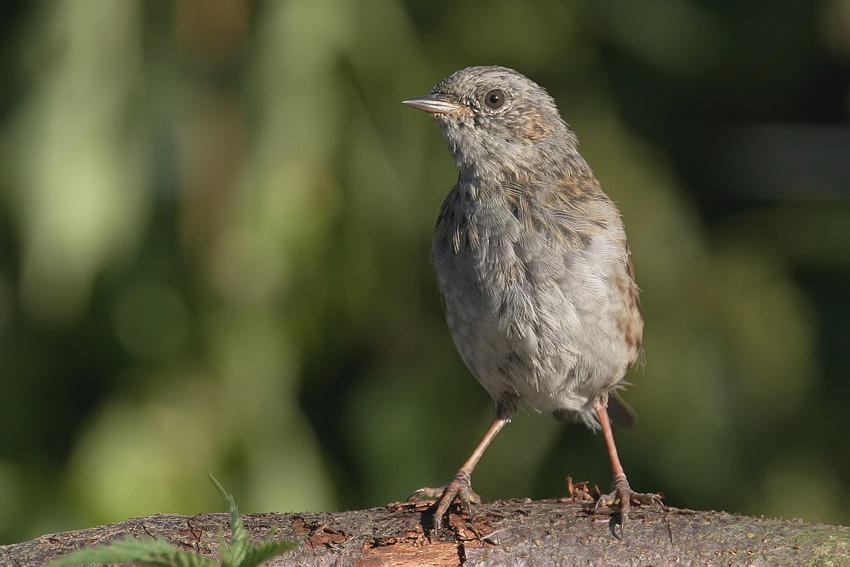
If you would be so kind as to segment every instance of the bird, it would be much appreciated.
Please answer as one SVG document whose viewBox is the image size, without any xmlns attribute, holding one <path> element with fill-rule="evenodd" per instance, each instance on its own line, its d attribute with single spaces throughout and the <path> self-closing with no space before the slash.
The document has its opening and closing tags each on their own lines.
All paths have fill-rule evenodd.
<svg viewBox="0 0 850 567">
<path fill-rule="evenodd" d="M 459 70 L 437 83 L 428 95 L 405 99 L 402 104 L 432 114 L 458 169 L 458 179 L 441 206 L 434 233 L 432 256 L 445 317 L 454 343 L 464 363 L 494 401 L 494 419 L 474 451 L 445 487 L 417 489 L 409 499 L 438 498 L 432 517 L 433 532 L 439 533 L 444 515 L 455 501 L 468 511 L 481 500 L 471 487 L 471 474 L 491 442 L 521 405 L 602 431 L 612 466 L 612 490 L 596 499 L 596 508 L 612 506 L 619 515 L 620 533 L 624 533 L 631 504 L 661 504 L 662 493 L 639 493 L 632 490 L 619 458 L 612 431 L 612 416 L 621 426 L 632 423 L 635 415 L 618 394 L 627 371 L 642 357 L 643 317 L 630 249 L 619 210 L 604 191 L 591 168 L 578 151 L 578 138 L 561 116 L 555 102 L 545 89 L 514 69 L 500 66 L 473 66 Z"/>
</svg>

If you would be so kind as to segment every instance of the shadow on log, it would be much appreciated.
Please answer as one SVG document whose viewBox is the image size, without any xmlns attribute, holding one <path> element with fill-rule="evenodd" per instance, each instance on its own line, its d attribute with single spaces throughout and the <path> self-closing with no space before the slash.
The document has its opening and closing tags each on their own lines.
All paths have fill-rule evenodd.
<svg viewBox="0 0 850 567">
<path fill-rule="evenodd" d="M 396 566 L 584 566 L 791 566 L 808 565 L 844 567 L 850 565 L 850 528 L 797 521 L 668 508 L 633 508 L 624 541 L 613 537 L 613 517 L 606 512 L 593 513 L 585 506 L 568 501 L 547 500 L 543 501 L 509 500 L 475 506 L 472 518 L 453 512 L 448 518 L 440 538 L 431 540 L 423 530 L 423 523 L 430 528 L 427 503 L 396 503 L 386 507 L 336 513 L 244 514 L 245 525 L 255 540 L 263 539 L 274 529 L 274 539 L 294 539 L 303 545 L 267 563 L 271 566 L 355 566 L 359 567 Z M 83 546 L 98 545 L 127 534 L 161 536 L 183 549 L 205 555 L 217 556 L 219 535 L 229 530 L 229 517 L 225 513 L 190 516 L 159 514 L 93 528 L 44 536 L 21 544 L 0 546 L 0 564 L 4 567 L 41 567 L 47 560 Z"/>
</svg>

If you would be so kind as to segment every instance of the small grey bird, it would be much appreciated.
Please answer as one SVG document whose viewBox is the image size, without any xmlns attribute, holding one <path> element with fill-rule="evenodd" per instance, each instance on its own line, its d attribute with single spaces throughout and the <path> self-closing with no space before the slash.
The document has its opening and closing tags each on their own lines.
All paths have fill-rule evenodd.
<svg viewBox="0 0 850 567">
<path fill-rule="evenodd" d="M 471 487 L 471 474 L 490 442 L 510 419 L 519 403 L 566 420 L 579 421 L 603 431 L 613 469 L 613 491 L 599 499 L 597 505 L 619 505 L 621 532 L 631 504 L 660 502 L 661 494 L 638 494 L 631 489 L 617 455 L 608 410 L 609 403 L 615 421 L 631 422 L 634 415 L 616 394 L 624 376 L 641 354 L 643 321 L 630 253 L 620 214 L 577 149 L 577 138 L 560 116 L 554 101 L 542 87 L 514 70 L 493 65 L 464 68 L 439 82 L 427 96 L 406 99 L 402 103 L 433 114 L 459 169 L 459 178 L 442 205 L 433 239 L 433 258 L 447 322 L 456 347 L 467 366 L 495 402 L 495 419 L 477 447 L 449 484 L 439 489 L 423 488 L 410 497 L 439 497 L 432 523 L 437 532 L 451 503 L 458 499 L 468 510 L 470 502 L 481 502 Z"/>
</svg>

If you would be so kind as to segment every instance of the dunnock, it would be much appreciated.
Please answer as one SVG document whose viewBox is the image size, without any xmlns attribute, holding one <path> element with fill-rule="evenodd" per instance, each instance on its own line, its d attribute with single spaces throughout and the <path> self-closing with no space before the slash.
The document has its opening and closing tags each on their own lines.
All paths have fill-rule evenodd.
<svg viewBox="0 0 850 567">
<path fill-rule="evenodd" d="M 612 433 L 609 405 L 615 421 L 631 422 L 633 414 L 616 394 L 624 376 L 641 354 L 643 321 L 631 258 L 620 214 L 577 149 L 577 138 L 560 116 L 553 99 L 541 87 L 514 70 L 494 65 L 464 68 L 438 83 L 427 96 L 403 100 L 404 104 L 433 114 L 459 169 L 458 180 L 441 207 L 433 243 L 433 258 L 448 326 L 456 346 L 468 368 L 495 401 L 495 419 L 473 453 L 446 487 L 420 489 L 410 497 L 440 497 L 433 518 L 436 533 L 448 508 L 456 499 L 466 506 L 481 499 L 471 489 L 471 473 L 492 440 L 512 416 L 520 402 L 538 411 L 552 412 L 557 418 L 578 421 L 603 431 L 613 469 L 613 491 L 599 499 L 597 505 L 619 505 L 621 531 L 631 504 L 660 502 L 660 494 L 638 494 L 631 489 L 619 460 Z"/>
</svg>

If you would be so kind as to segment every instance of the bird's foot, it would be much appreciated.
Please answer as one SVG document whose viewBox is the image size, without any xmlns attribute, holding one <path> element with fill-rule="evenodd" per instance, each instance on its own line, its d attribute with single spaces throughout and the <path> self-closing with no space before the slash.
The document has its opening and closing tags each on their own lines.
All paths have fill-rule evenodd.
<svg viewBox="0 0 850 567">
<path fill-rule="evenodd" d="M 619 536 L 615 531 L 614 535 L 620 538 L 624 536 L 629 512 L 632 504 L 637 505 L 658 505 L 663 506 L 664 493 L 639 493 L 632 490 L 625 475 L 617 475 L 614 480 L 611 492 L 600 496 L 593 507 L 597 510 L 603 506 L 618 506 L 620 532 Z"/>
<path fill-rule="evenodd" d="M 435 488 L 429 487 L 420 488 L 412 493 L 406 500 L 411 501 L 433 499 L 438 500 L 432 518 L 434 534 L 438 534 L 442 524 L 442 518 L 452 503 L 456 501 L 464 508 L 467 514 L 471 514 L 471 504 L 481 504 L 481 497 L 472 490 L 470 475 L 465 471 L 459 471 L 450 483 L 442 487 Z"/>
</svg>

